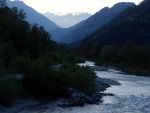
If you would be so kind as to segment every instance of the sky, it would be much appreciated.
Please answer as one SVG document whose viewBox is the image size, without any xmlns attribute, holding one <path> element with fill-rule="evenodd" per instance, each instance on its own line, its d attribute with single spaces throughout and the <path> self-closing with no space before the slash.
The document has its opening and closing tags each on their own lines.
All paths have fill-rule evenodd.
<svg viewBox="0 0 150 113">
<path fill-rule="evenodd" d="M 87 12 L 91 14 L 95 14 L 94 13 L 99 11 L 102 8 L 108 6 L 108 7 L 112 7 L 115 3 L 122 2 L 134 2 L 135 4 L 139 4 L 139 3 L 144 0 L 21 0 L 23 1 L 28 5 L 36 10 L 41 13 L 50 12 L 57 14 L 60 13 L 66 13 L 83 12 Z"/>
</svg>

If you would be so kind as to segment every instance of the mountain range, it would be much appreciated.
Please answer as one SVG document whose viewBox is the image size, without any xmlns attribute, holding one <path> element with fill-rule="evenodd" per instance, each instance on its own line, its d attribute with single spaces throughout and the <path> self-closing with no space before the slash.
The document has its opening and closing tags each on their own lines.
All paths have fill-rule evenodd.
<svg viewBox="0 0 150 113">
<path fill-rule="evenodd" d="M 64 15 L 51 13 L 49 12 L 47 12 L 42 15 L 44 15 L 52 21 L 57 25 L 62 28 L 68 28 L 73 26 L 84 20 L 85 20 L 91 16 L 91 14 L 87 13 L 78 13 L 74 14 L 70 13 Z"/>
<path fill-rule="evenodd" d="M 136 6 L 134 5 L 136 4 L 132 3 L 121 2 L 116 4 L 112 7 L 111 8 L 107 7 L 106 7 L 102 9 L 98 12 L 93 15 L 83 22 L 83 24 L 79 27 L 78 27 L 70 32 L 66 35 L 65 36 L 61 35 L 63 36 L 60 35 L 59 37 L 60 38 L 56 37 L 61 40 L 58 40 L 58 42 L 67 43 L 72 43 L 76 41 L 81 40 L 85 38 L 97 29 L 101 27 L 110 21 L 121 12 L 127 8 L 131 7 L 132 6 Z M 52 31 L 51 33 L 53 34 Z"/>
<path fill-rule="evenodd" d="M 27 17 L 26 20 L 31 24 L 37 23 L 38 24 L 41 26 L 42 26 L 48 31 L 58 28 L 59 28 L 56 24 L 47 18 L 43 15 L 32 8 L 28 6 L 22 1 L 16 0 L 18 1 L 13 1 L 7 0 L 7 5 L 12 8 L 12 7 L 16 6 L 14 7 L 18 7 L 18 9 L 23 9 L 26 13 Z"/>
<path fill-rule="evenodd" d="M 112 44 L 119 45 L 123 45 L 127 43 L 129 41 L 133 42 L 136 45 L 149 45 L 150 43 L 150 5 L 150 0 L 144 0 L 140 5 L 128 8 L 129 9 L 125 10 L 122 12 L 117 16 L 108 24 L 101 28 L 100 28 L 97 30 L 95 32 L 84 39 L 81 44 L 92 43 L 101 43 L 104 45 L 108 45 Z"/>
</svg>

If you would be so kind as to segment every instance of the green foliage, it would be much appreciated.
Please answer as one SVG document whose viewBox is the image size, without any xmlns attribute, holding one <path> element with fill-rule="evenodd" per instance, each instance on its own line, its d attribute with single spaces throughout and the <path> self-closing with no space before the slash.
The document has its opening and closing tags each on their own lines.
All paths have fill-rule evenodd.
<svg viewBox="0 0 150 113">
<path fill-rule="evenodd" d="M 21 56 L 17 56 L 17 58 L 15 60 L 15 68 L 16 66 L 19 70 L 17 71 L 20 73 L 26 74 L 26 72 L 27 72 L 29 67 L 31 64 L 31 59 L 28 58 L 30 57 Z"/>
<path fill-rule="evenodd" d="M 26 18 L 26 14 L 23 9 L 18 10 L 18 8 L 17 7 L 13 7 L 11 10 L 11 14 L 10 15 L 15 19 L 19 21 L 21 21 L 25 19 Z"/>
<path fill-rule="evenodd" d="M 13 42 L 9 41 L 11 42 L 7 42 L 0 45 L 0 56 L 3 60 L 4 61 L 6 66 L 9 66 L 13 61 L 16 56 L 17 52 L 14 46 Z"/>
<path fill-rule="evenodd" d="M 73 50 L 75 54 L 79 54 L 77 55 L 83 58 L 90 59 L 96 59 L 99 55 L 100 50 L 104 47 L 103 46 L 100 41 L 98 44 L 95 44 L 91 42 L 87 43 L 89 44 L 76 45 L 78 46 L 73 47 Z"/>
<path fill-rule="evenodd" d="M 37 58 L 41 55 L 52 49 L 53 43 L 50 39 L 50 34 L 47 32 L 46 32 L 44 28 L 40 26 L 40 28 L 37 24 L 31 25 L 23 19 L 27 16 L 23 10 L 19 10 L 15 7 L 11 9 L 7 7 L 5 8 L 0 9 L 0 45 L 5 45 L 8 43 L 9 46 L 14 46 L 11 48 L 16 50 L 17 56 L 18 55 L 23 55 L 25 51 L 28 53 L 31 58 Z M 7 47 L 3 48 L 6 49 L 6 48 Z"/>
<path fill-rule="evenodd" d="M 47 97 L 51 94 L 52 91 L 53 93 L 53 82 L 49 81 L 50 77 L 54 76 L 53 75 L 51 69 L 50 71 L 51 63 L 51 59 L 47 56 L 44 55 L 39 58 L 37 59 L 30 59 L 22 57 L 21 56 L 18 60 L 18 67 L 19 67 L 23 68 L 20 70 L 25 76 L 22 81 L 23 86 L 26 90 L 28 93 L 37 98 L 44 97 L 46 98 Z"/>
<path fill-rule="evenodd" d="M 95 74 L 93 71 L 91 71 L 89 67 L 81 67 L 77 65 L 71 65 L 73 64 L 67 65 L 66 64 L 62 65 L 62 66 L 58 72 L 59 76 L 60 76 L 60 80 L 61 82 L 69 85 L 73 87 L 74 88 L 81 90 L 89 90 L 93 85 Z"/>
<path fill-rule="evenodd" d="M 128 42 L 125 46 L 123 46 L 121 50 L 119 52 L 117 57 L 119 58 L 116 58 L 122 62 L 126 63 L 127 64 L 131 62 L 131 60 L 134 60 L 133 55 L 134 57 L 133 53 L 134 55 L 134 50 L 135 50 L 134 46 L 132 42 Z"/>
<path fill-rule="evenodd" d="M 101 65 L 103 64 L 108 65 L 114 65 L 122 69 L 123 71 L 132 73 L 133 74 L 146 75 L 150 75 L 148 74 L 150 71 L 150 47 L 148 46 L 135 46 L 132 42 L 128 42 L 127 44 L 122 47 L 118 46 L 105 46 L 101 49 L 100 54 L 96 62 L 96 64 Z"/>
<path fill-rule="evenodd" d="M 30 36 L 30 40 L 28 42 L 29 46 L 28 47 L 29 54 L 33 57 L 36 58 L 45 52 L 47 52 L 47 50 L 51 49 L 49 48 L 51 43 L 50 40 L 50 35 L 49 33 L 45 31 L 43 27 L 38 27 L 37 23 L 36 25 L 35 23 L 32 27 Z"/>
<path fill-rule="evenodd" d="M 76 64 L 75 63 L 85 62 L 84 58 L 82 58 L 74 54 L 70 53 L 66 54 L 68 53 L 62 53 L 61 51 L 59 52 L 54 52 L 50 54 L 49 53 L 49 57 L 51 60 L 52 65 L 53 64 L 57 64 L 68 63 L 68 64 L 72 63 Z"/>
<path fill-rule="evenodd" d="M 74 59 L 76 59 L 76 63 L 85 63 L 85 59 L 79 56 L 75 56 L 77 57 Z"/>
<path fill-rule="evenodd" d="M 116 50 L 119 49 L 115 46 L 111 46 L 113 45 L 109 46 L 105 46 L 101 49 L 99 57 L 105 60 L 106 61 L 110 62 L 115 59 L 116 56 L 118 51 Z"/>
<path fill-rule="evenodd" d="M 63 93 L 65 92 L 60 90 L 62 90 L 66 88 L 62 86 L 65 86 L 72 87 L 78 90 L 85 91 L 89 91 L 93 85 L 94 77 L 94 72 L 92 71 L 87 67 L 81 67 L 71 63 L 72 62 L 62 65 L 59 66 L 55 65 L 50 65 L 51 63 L 51 59 L 49 59 L 51 57 L 42 57 L 40 58 L 32 61 L 32 62 L 26 71 L 25 76 L 22 81 L 24 87 L 29 94 L 36 98 L 50 98 L 65 96 Z"/>
</svg>

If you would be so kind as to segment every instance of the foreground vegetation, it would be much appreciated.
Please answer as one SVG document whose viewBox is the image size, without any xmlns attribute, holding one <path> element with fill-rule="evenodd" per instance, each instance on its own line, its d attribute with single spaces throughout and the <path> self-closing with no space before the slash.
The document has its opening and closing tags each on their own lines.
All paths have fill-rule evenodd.
<svg viewBox="0 0 150 113">
<path fill-rule="evenodd" d="M 83 59 L 75 56 L 65 45 L 58 44 L 50 39 L 51 37 L 49 33 L 45 31 L 43 27 L 36 25 L 38 24 L 31 25 L 26 21 L 24 20 L 26 16 L 25 12 L 23 10 L 19 10 L 15 7 L 11 9 L 7 7 L 3 8 L 0 8 L 0 105 L 10 106 L 14 103 L 16 99 L 25 98 L 29 95 L 37 99 L 52 99 L 60 97 L 67 96 L 67 91 L 65 94 L 66 87 L 69 87 L 79 91 L 86 92 L 90 91 L 94 84 L 93 84 L 95 73 L 91 71 L 88 67 L 81 67 L 76 65 L 77 62 L 82 61 L 83 63 Z M 16 77 L 16 74 L 19 74 L 19 77 Z"/>
<path fill-rule="evenodd" d="M 28 95 L 36 99 L 44 99 L 50 100 L 61 97 L 67 97 L 69 96 L 68 92 L 66 88 L 71 88 L 75 90 L 83 92 L 87 92 L 87 93 L 93 90 L 94 84 L 95 73 L 88 68 L 90 67 L 81 67 L 75 64 L 75 62 L 73 63 L 68 59 L 66 63 L 65 59 L 62 64 L 58 64 L 58 62 L 53 60 L 52 60 L 51 56 L 46 55 L 42 56 L 37 59 L 32 59 L 26 58 L 23 56 L 19 56 L 16 60 L 16 64 L 13 65 L 16 67 L 10 67 L 13 69 L 9 70 L 8 67 L 4 67 L 2 70 L 5 72 L 1 73 L 0 80 L 0 103 L 1 105 L 10 106 L 14 103 L 16 99 L 24 98 L 28 98 Z M 21 78 L 16 78 L 15 75 L 19 73 L 20 75 L 21 73 Z M 66 57 L 68 56 L 67 54 Z"/>
</svg>

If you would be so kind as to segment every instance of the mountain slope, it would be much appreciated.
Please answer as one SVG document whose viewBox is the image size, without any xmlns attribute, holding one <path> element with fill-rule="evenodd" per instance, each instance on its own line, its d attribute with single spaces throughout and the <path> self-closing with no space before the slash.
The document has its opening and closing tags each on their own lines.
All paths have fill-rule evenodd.
<svg viewBox="0 0 150 113">
<path fill-rule="evenodd" d="M 139 5 L 128 9 L 124 11 L 120 14 L 109 24 L 104 27 L 99 29 L 82 41 L 82 43 L 86 43 L 91 42 L 96 43 L 100 42 L 106 45 L 110 44 L 123 45 L 129 41 L 131 41 L 136 45 L 150 45 L 150 7 L 150 0 L 146 0 Z"/>
<path fill-rule="evenodd" d="M 85 20 L 91 16 L 89 13 L 81 13 L 77 15 L 74 15 L 70 13 L 65 15 L 58 15 L 51 13 L 47 12 L 42 15 L 44 15 L 52 21 L 62 28 L 68 28 L 73 26 L 84 20 Z"/>
<path fill-rule="evenodd" d="M 51 37 L 52 35 L 52 40 L 59 42 L 61 38 L 62 37 L 68 34 L 75 29 L 81 26 L 84 22 L 84 21 L 81 22 L 71 27 L 67 28 L 61 28 L 55 29 L 51 31 L 50 30 Z"/>
<path fill-rule="evenodd" d="M 19 8 L 20 9 L 24 9 L 27 15 L 27 16 L 26 20 L 31 24 L 36 23 L 42 26 L 48 31 L 58 28 L 59 28 L 55 23 L 51 21 L 47 18 L 41 14 L 37 12 L 37 11 L 32 8 L 28 6 L 22 1 L 13 1 L 7 0 L 7 5 L 10 7 L 14 7 L 14 6 Z"/>
<path fill-rule="evenodd" d="M 136 5 L 133 3 L 127 3 L 121 2 L 123 3 L 119 3 L 115 5 L 111 8 L 106 7 L 101 10 L 89 18 L 84 22 L 82 26 L 74 30 L 67 35 L 63 37 L 62 38 L 60 41 L 60 42 L 67 43 L 71 43 L 81 39 L 83 39 L 87 36 L 91 34 L 93 32 L 98 28 L 102 26 L 110 21 L 118 14 L 122 11 L 127 8 Z"/>
</svg>

